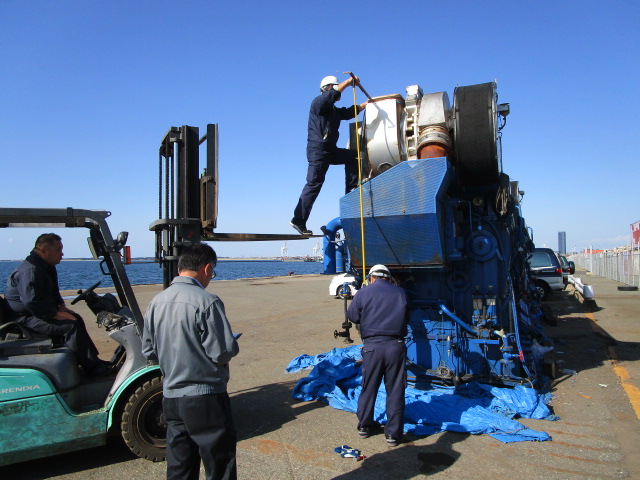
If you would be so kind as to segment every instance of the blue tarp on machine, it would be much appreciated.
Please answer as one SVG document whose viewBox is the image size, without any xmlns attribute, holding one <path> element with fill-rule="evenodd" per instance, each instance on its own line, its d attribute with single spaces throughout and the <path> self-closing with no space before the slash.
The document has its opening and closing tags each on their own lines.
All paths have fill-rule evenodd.
<svg viewBox="0 0 640 480">
<path fill-rule="evenodd" d="M 522 418 L 557 420 L 547 406 L 551 399 L 551 393 L 541 394 L 534 389 L 521 386 L 510 389 L 469 382 L 457 388 L 449 387 L 430 387 L 426 390 L 408 387 L 405 394 L 406 404 L 404 432 L 420 436 L 446 431 L 476 434 L 487 434 L 505 443 L 521 441 L 541 441 L 552 440 L 548 433 L 530 429 L 513 419 Z M 312 368 L 308 376 L 299 380 L 292 393 L 293 398 L 305 401 L 320 400 L 335 408 L 355 413 L 361 389 L 361 367 L 355 363 L 361 359 L 360 345 L 330 351 L 314 356 L 302 355 L 292 360 L 285 371 L 289 373 Z M 375 409 L 375 420 L 385 424 L 386 418 L 384 413 L 386 397 L 383 383 L 378 394 Z"/>
</svg>

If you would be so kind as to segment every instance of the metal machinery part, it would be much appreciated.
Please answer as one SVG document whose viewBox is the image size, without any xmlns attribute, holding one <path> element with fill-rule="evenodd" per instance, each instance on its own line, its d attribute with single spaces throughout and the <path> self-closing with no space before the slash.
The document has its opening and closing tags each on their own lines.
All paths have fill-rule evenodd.
<svg viewBox="0 0 640 480">
<path fill-rule="evenodd" d="M 417 158 L 433 158 L 447 156 L 451 153 L 452 145 L 452 141 L 449 132 L 451 125 L 451 109 L 448 96 L 446 92 L 439 92 L 423 96 L 420 103 L 418 127 L 418 137 Z"/>
<path fill-rule="evenodd" d="M 464 184 L 481 185 L 498 182 L 501 158 L 498 116 L 507 114 L 509 109 L 497 104 L 496 82 L 491 82 L 477 85 L 457 87 L 454 91 L 454 105 L 452 109 L 447 92 L 424 94 L 419 85 L 408 86 L 406 100 L 397 94 L 374 98 L 365 108 L 363 157 L 368 159 L 370 167 L 368 178 L 372 178 L 407 159 L 446 157 L 455 165 L 460 179 Z"/>
<path fill-rule="evenodd" d="M 459 172 L 460 179 L 467 184 L 480 185 L 497 182 L 499 173 L 500 153 L 497 120 L 498 113 L 497 104 L 496 82 L 463 87 L 457 87 L 454 91 L 454 134 L 456 149 L 456 166 Z"/>
<path fill-rule="evenodd" d="M 540 302 L 529 276 L 528 257 L 534 247 L 520 210 L 521 190 L 501 171 L 499 119 L 508 113 L 508 105 L 497 105 L 496 83 L 491 83 L 455 88 L 452 108 L 446 92 L 424 94 L 418 85 L 409 86 L 404 103 L 395 96 L 383 97 L 367 106 L 363 129 L 365 154 L 371 164 L 370 178 L 362 184 L 362 193 L 354 191 L 341 198 L 339 224 L 343 228 L 352 274 L 361 278 L 361 272 L 375 264 L 385 264 L 407 293 L 411 311 L 407 343 L 409 370 L 414 379 L 428 379 L 454 383 L 467 380 L 510 385 L 525 383 L 540 384 L 542 369 L 541 346 L 547 341 L 542 332 Z M 364 226 L 363 238 L 360 221 L 360 201 L 361 197 Z M 362 266 L 363 250 L 366 265 Z"/>
<path fill-rule="evenodd" d="M 423 90 L 417 85 L 411 85 L 406 88 L 407 96 L 405 100 L 405 105 L 406 117 L 404 129 L 407 143 L 407 159 L 413 159 L 417 158 L 417 151 L 419 131 L 416 126 L 418 122 L 419 111 L 421 100 L 423 96 Z"/>
<path fill-rule="evenodd" d="M 407 159 L 405 132 L 404 126 L 406 122 L 405 103 L 401 95 L 390 95 L 376 98 L 368 103 L 365 109 L 365 132 L 367 156 L 370 169 L 370 176 L 375 176 L 385 171 Z"/>
</svg>

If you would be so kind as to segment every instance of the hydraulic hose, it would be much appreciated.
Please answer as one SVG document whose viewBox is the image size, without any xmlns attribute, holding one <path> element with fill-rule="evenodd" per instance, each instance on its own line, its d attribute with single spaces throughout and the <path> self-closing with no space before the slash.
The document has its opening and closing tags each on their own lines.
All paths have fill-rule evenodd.
<svg viewBox="0 0 640 480">
<path fill-rule="evenodd" d="M 447 308 L 444 304 L 440 304 L 439 307 L 441 312 L 448 316 L 450 318 L 466 331 L 471 334 L 475 336 L 477 335 L 477 332 L 474 330 L 466 323 Z"/>
<path fill-rule="evenodd" d="M 533 377 L 532 376 L 525 362 L 524 355 L 520 340 L 519 327 L 519 320 L 517 314 L 517 308 L 516 303 L 515 296 L 512 284 L 510 280 L 509 285 L 512 299 L 511 302 L 512 311 L 514 322 L 514 331 L 516 340 L 516 344 L 518 349 L 520 359 L 523 368 L 527 375 L 529 379 Z"/>
</svg>

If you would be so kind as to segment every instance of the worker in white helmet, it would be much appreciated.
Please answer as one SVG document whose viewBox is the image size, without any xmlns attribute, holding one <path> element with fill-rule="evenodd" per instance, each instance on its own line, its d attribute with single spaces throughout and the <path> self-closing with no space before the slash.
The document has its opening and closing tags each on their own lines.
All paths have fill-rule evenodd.
<svg viewBox="0 0 640 480">
<path fill-rule="evenodd" d="M 312 235 L 312 231 L 307 228 L 306 223 L 310 215 L 312 207 L 322 187 L 329 165 L 345 165 L 345 193 L 351 192 L 357 185 L 358 178 L 357 165 L 357 155 L 355 151 L 341 148 L 337 148 L 340 121 L 350 119 L 355 117 L 354 107 L 336 107 L 335 103 L 340 99 L 342 91 L 349 86 L 360 83 L 358 77 L 350 77 L 339 84 L 336 76 L 325 76 L 320 83 L 321 94 L 313 100 L 310 108 L 308 124 L 307 152 L 308 168 L 306 183 L 302 191 L 291 222 L 291 226 L 302 235 Z M 356 106 L 358 113 L 366 107 L 366 102 Z"/>
<path fill-rule="evenodd" d="M 349 306 L 347 313 L 348 320 L 360 326 L 360 333 L 363 340 L 362 357 L 362 388 L 357 405 L 358 431 L 360 438 L 367 438 L 377 433 L 380 429 L 380 425 L 375 419 L 375 408 L 378 391 L 383 379 L 385 384 L 386 398 L 385 411 L 387 420 L 384 430 L 387 446 L 396 447 L 402 438 L 404 422 L 406 371 L 405 363 L 406 349 L 404 338 L 407 334 L 408 310 L 406 293 L 402 288 L 393 284 L 390 270 L 384 265 L 379 264 L 371 267 L 368 277 L 369 284 L 357 292 Z"/>
</svg>

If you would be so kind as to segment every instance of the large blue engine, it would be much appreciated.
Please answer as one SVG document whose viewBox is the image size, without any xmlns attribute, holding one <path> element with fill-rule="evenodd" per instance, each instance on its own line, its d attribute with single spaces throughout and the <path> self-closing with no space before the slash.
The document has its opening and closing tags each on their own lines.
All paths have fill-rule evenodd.
<svg viewBox="0 0 640 480">
<path fill-rule="evenodd" d="M 375 264 L 384 264 L 391 270 L 395 280 L 406 290 L 411 310 L 409 333 L 407 339 L 409 371 L 414 380 L 439 380 L 453 383 L 470 380 L 500 384 L 537 383 L 542 372 L 541 353 L 544 349 L 537 293 L 529 284 L 527 260 L 533 246 L 521 213 L 519 185 L 502 172 L 500 153 L 500 131 L 506 122 L 508 104 L 498 105 L 495 83 L 455 88 L 452 108 L 446 92 L 424 95 L 418 86 L 409 87 L 406 100 L 398 95 L 377 98 L 367 106 L 364 123 L 360 129 L 365 182 L 340 200 L 340 223 L 349 255 L 351 272 L 362 281 L 363 271 Z"/>
</svg>

